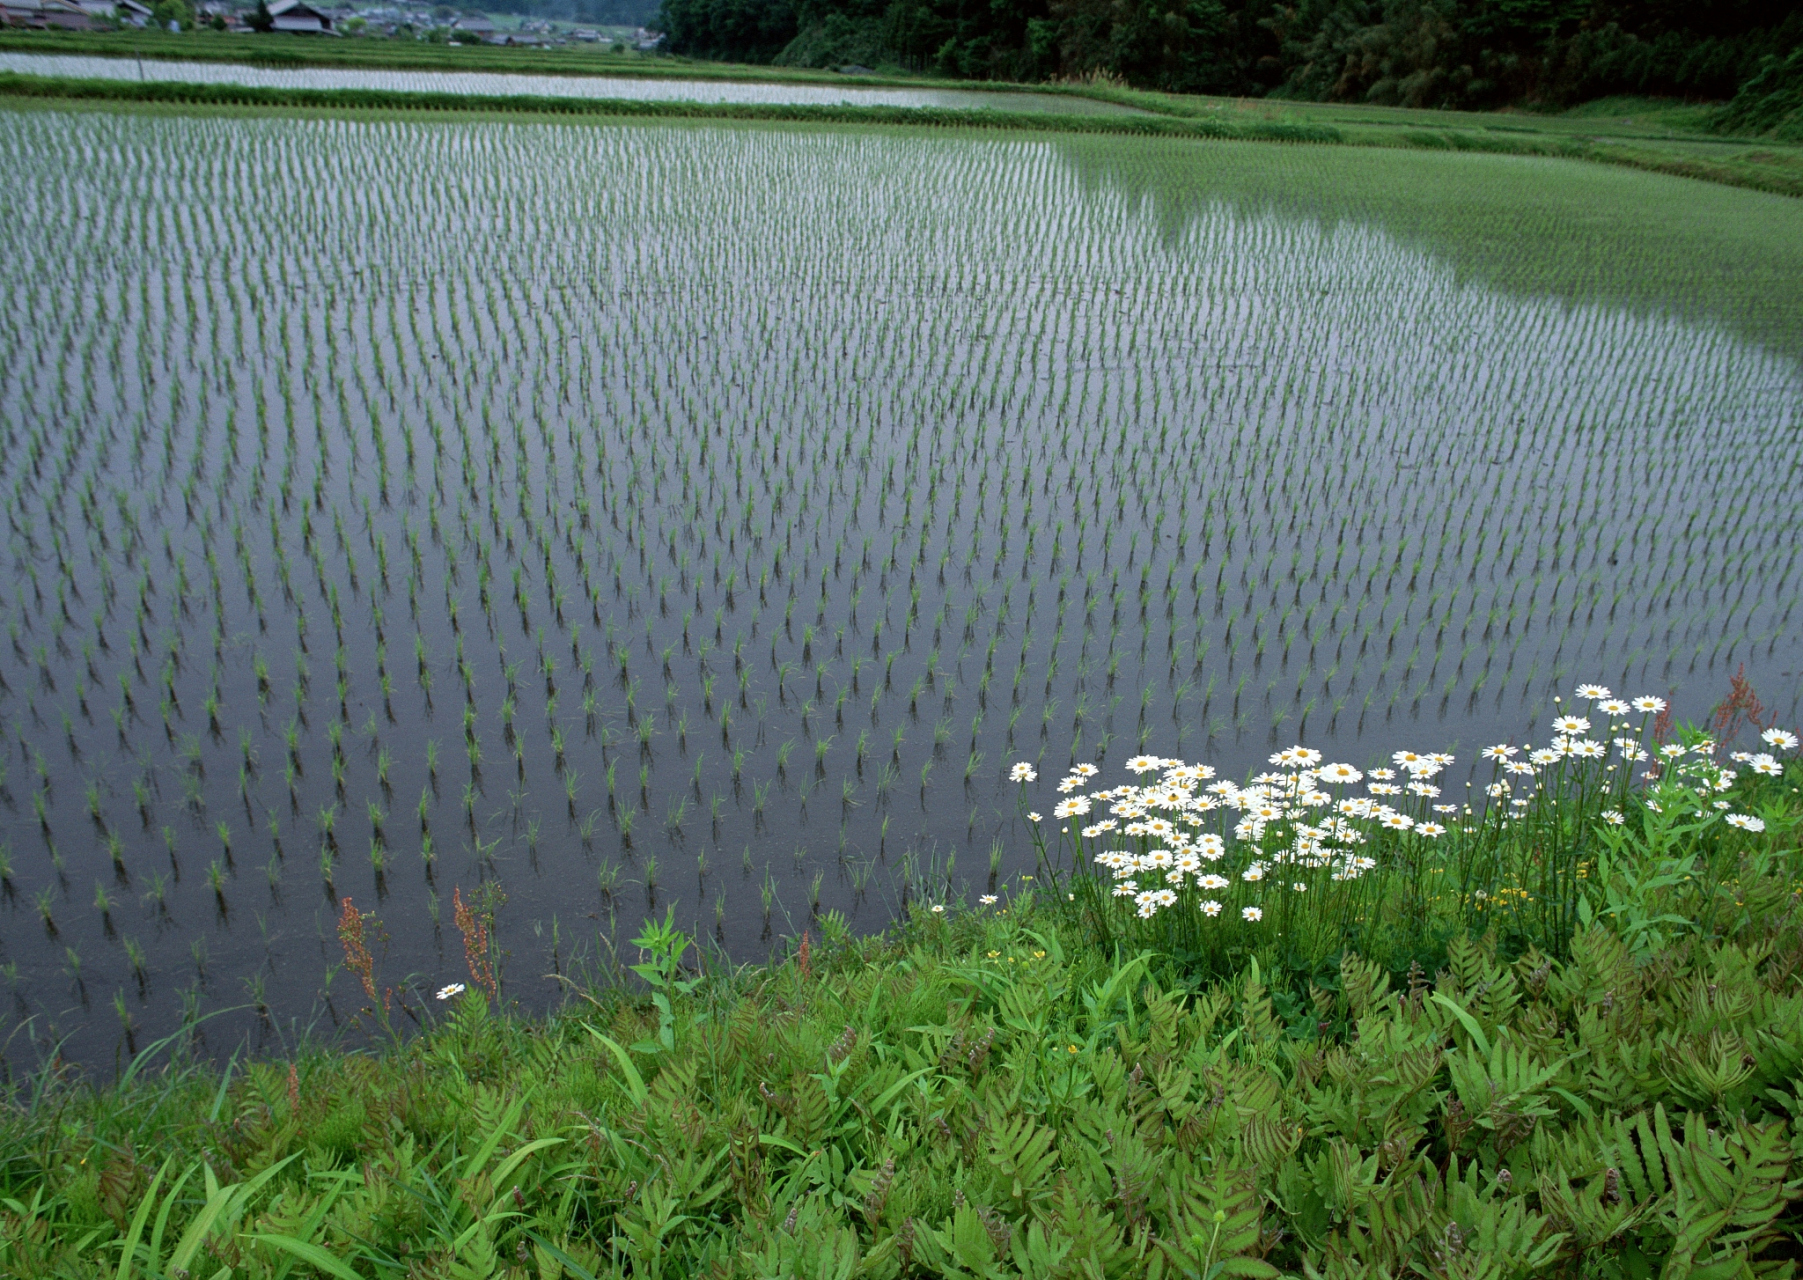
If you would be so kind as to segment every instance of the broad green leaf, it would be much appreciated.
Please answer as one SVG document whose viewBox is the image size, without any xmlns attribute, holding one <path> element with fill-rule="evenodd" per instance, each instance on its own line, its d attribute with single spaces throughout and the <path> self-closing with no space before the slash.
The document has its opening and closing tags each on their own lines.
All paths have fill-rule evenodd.
<svg viewBox="0 0 1803 1280">
<path fill-rule="evenodd" d="M 510 1174 L 533 1153 L 548 1147 L 562 1144 L 567 1139 L 555 1137 L 548 1137 L 535 1140 L 523 1146 L 512 1154 L 498 1166 L 491 1179 L 497 1189 L 501 1188 Z"/>
<path fill-rule="evenodd" d="M 591 1025 L 584 1021 L 583 1026 L 591 1035 L 612 1053 L 620 1065 L 626 1087 L 635 1104 L 642 1105 L 648 1095 L 647 1087 L 626 1049 Z"/>
<path fill-rule="evenodd" d="M 1431 998 L 1451 1011 L 1469 1033 L 1480 1054 L 1487 1058 L 1490 1054 L 1490 1045 L 1479 1024 L 1475 1018 L 1454 1001 L 1442 993 L 1435 992 Z"/>
<path fill-rule="evenodd" d="M 367 1280 L 348 1265 L 322 1246 L 285 1235 L 273 1233 L 247 1233 L 244 1238 L 255 1240 L 288 1253 L 319 1270 L 342 1280 Z"/>
<path fill-rule="evenodd" d="M 124 1242 L 117 1276 L 119 1280 L 128 1280 L 132 1273 L 136 1247 L 148 1217 L 157 1200 L 157 1190 L 175 1157 L 171 1156 L 166 1159 L 153 1178 L 134 1216 Z"/>
</svg>

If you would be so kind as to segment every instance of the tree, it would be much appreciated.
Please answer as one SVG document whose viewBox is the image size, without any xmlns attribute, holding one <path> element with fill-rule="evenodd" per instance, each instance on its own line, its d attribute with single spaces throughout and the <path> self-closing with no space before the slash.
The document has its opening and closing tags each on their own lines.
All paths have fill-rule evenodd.
<svg viewBox="0 0 1803 1280">
<path fill-rule="evenodd" d="M 152 10 L 152 19 L 155 26 L 162 29 L 171 29 L 171 23 L 183 30 L 191 29 L 194 23 L 195 14 L 193 9 L 187 0 L 158 0 Z"/>
</svg>

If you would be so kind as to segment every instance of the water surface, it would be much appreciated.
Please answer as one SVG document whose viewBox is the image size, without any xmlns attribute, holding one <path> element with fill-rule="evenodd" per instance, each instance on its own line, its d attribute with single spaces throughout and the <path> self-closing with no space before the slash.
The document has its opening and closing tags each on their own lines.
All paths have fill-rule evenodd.
<svg viewBox="0 0 1803 1280">
<path fill-rule="evenodd" d="M 424 1018 L 432 987 L 467 977 L 450 899 L 496 884 L 507 996 L 538 1007 L 559 997 L 555 978 L 665 909 L 739 958 L 755 958 L 826 909 L 880 927 L 902 898 L 981 893 L 1033 868 L 1009 763 L 1036 760 L 1046 783 L 1024 799 L 1049 811 L 1058 770 L 1091 759 L 1115 776 L 1137 750 L 1200 760 L 1241 778 L 1295 740 L 1363 766 L 1400 748 L 1457 752 L 1452 799 L 1478 746 L 1545 737 L 1553 697 L 1594 679 L 1702 717 L 1741 664 L 1779 716 L 1795 721 L 1803 374 L 1792 355 L 1684 302 L 1684 269 L 1630 297 L 1592 286 L 1591 246 L 1540 184 L 1564 190 L 1568 166 L 1425 153 L 1364 208 L 1322 206 L 1346 150 L 1137 142 L 1084 153 L 1047 139 L 776 128 L 195 117 L 39 108 L 1 112 L 0 497 L 7 515 L 8 643 L 1 646 L 0 960 L 17 1063 L 57 1041 L 70 1059 L 104 1064 L 206 1010 L 253 1005 L 205 1024 L 209 1043 L 278 1049 L 310 1022 L 329 1031 L 359 1003 L 333 930 L 344 897 L 380 916 L 379 980 Z M 1724 260 L 1744 226 L 1785 229 L 1768 198 L 1636 174 L 1610 221 L 1619 246 L 1691 224 L 1690 263 Z M 1440 207 L 1512 210 L 1475 259 L 1435 248 Z M 1486 275 L 1510 236 L 1535 269 Z M 1733 220 L 1693 217 L 1695 200 L 1728 201 Z"/>
</svg>

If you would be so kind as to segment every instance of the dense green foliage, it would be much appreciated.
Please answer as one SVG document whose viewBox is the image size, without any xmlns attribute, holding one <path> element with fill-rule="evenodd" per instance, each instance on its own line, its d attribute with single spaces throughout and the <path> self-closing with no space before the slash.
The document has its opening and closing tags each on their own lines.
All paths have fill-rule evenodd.
<svg viewBox="0 0 1803 1280">
<path fill-rule="evenodd" d="M 1057 893 L 992 910 L 917 913 L 887 938 L 857 940 L 829 913 L 822 942 L 771 968 L 701 974 L 682 964 L 688 941 L 665 925 L 645 929 L 638 996 L 616 985 L 546 1022 L 496 1016 L 482 994 L 483 966 L 410 1041 L 381 1033 L 400 1013 L 373 1000 L 362 1015 L 383 1051 L 309 1051 L 225 1073 L 135 1065 L 121 1086 L 95 1091 L 47 1070 L 0 1124 L 0 1267 L 26 1275 L 643 1276 L 1621 1276 L 1790 1276 L 1803 1217 L 1803 944 L 1794 763 L 1785 777 L 1749 771 L 1726 790 L 1733 806 L 1767 813 L 1767 830 L 1726 842 L 1707 823 L 1643 829 L 1644 808 L 1619 830 L 1615 868 L 1572 886 L 1592 923 L 1560 937 L 1454 936 L 1434 965 L 1393 973 L 1348 951 L 1312 973 L 1270 968 L 1274 948 L 1254 946 L 1236 977 L 1202 984 L 1158 952 L 1104 951 Z M 1688 875 L 1649 874 L 1670 857 L 1692 858 Z"/>
<path fill-rule="evenodd" d="M 1718 126 L 1723 129 L 1770 135 L 1780 140 L 1803 141 L 1803 46 L 1781 59 L 1774 57 L 1765 63 L 1759 73 L 1746 82 L 1719 117 Z"/>
<path fill-rule="evenodd" d="M 1803 16 L 1781 17 L 1747 0 L 1719 5 L 1626 4 L 1603 0 L 1315 0 L 1293 5 L 1271 0 L 1022 0 L 973 6 L 954 0 L 665 0 L 661 18 L 673 51 L 702 57 L 808 66 L 897 64 L 959 77 L 1018 80 L 1101 76 L 1168 91 L 1294 97 L 1448 107 L 1489 107 L 1518 102 L 1558 104 L 1623 93 L 1725 98 L 1758 69 L 1762 56 L 1786 52 L 1803 39 Z"/>
</svg>

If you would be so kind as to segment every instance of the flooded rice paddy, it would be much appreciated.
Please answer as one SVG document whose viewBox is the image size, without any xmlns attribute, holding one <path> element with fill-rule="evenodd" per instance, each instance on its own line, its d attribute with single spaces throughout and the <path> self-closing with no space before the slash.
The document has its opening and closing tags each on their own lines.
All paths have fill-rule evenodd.
<svg viewBox="0 0 1803 1280">
<path fill-rule="evenodd" d="M 420 93 L 630 100 L 647 102 L 720 103 L 928 108 L 1093 115 L 1141 115 L 1137 109 L 1082 97 L 1043 93 L 898 88 L 577 75 L 539 75 L 450 71 L 441 73 L 330 68 L 285 69 L 220 63 L 135 60 L 101 57 L 0 53 L 0 72 L 61 77 L 233 85 L 275 89 L 357 89 Z"/>
<path fill-rule="evenodd" d="M 71 1059 L 107 1064 L 206 1012 L 209 1043 L 279 1047 L 307 1026 L 326 1032 L 360 1000 L 333 930 L 344 896 L 378 915 L 377 978 L 422 1017 L 438 984 L 467 977 L 451 899 L 497 885 L 504 994 L 535 1007 L 655 909 L 750 959 L 830 909 L 874 929 L 909 895 L 975 894 L 1033 868 L 1007 767 L 1178 754 L 1241 777 L 1296 740 L 1359 763 L 1402 747 L 1458 753 L 1543 730 L 1550 699 L 1582 678 L 1666 697 L 1698 719 L 1741 665 L 1779 715 L 1796 718 L 1800 370 L 1774 320 L 1706 313 L 1593 287 L 1594 240 L 1534 203 L 1531 184 L 1589 180 L 1577 166 L 1429 154 L 1382 161 L 1319 149 L 683 126 L 387 123 L 33 111 L 0 112 L 0 179 L 15 212 L 0 229 L 0 477 L 7 517 L 0 923 L 11 1062 L 28 1065 L 53 1042 Z M 1530 211 L 1443 251 L 1389 214 L 1324 213 L 1320 195 L 1369 163 L 1399 164 L 1425 207 L 1467 192 L 1474 208 Z M 1625 173 L 1606 177 L 1623 237 L 1696 185 Z M 1482 266 L 1511 235 L 1552 265 L 1509 279 Z M 1730 192 L 1739 225 L 1795 217 L 1777 198 Z M 1704 242 L 1671 270 L 1711 272 Z"/>
</svg>

